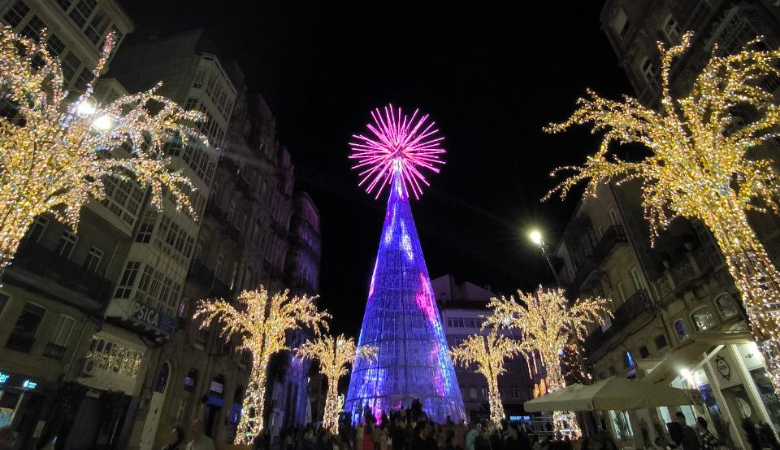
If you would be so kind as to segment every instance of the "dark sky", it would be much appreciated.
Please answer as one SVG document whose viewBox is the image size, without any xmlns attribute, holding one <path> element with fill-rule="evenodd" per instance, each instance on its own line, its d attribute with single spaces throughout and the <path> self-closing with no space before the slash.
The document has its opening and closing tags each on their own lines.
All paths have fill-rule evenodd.
<svg viewBox="0 0 780 450">
<path fill-rule="evenodd" d="M 162 35 L 203 27 L 217 44 L 222 61 L 236 60 L 245 72 L 251 89 L 264 95 L 278 119 L 280 137 L 291 152 L 296 169 L 297 188 L 309 191 L 321 212 L 323 247 L 321 278 L 321 304 L 333 313 L 335 330 L 357 335 L 362 318 L 370 275 L 380 235 L 385 203 L 363 193 L 347 159 L 349 136 L 364 129 L 370 109 L 390 102 L 408 109 L 417 107 L 430 114 L 446 137 L 446 164 L 440 174 L 430 177 L 431 187 L 412 206 L 431 278 L 448 273 L 504 293 L 552 281 L 538 250 L 527 242 L 526 233 L 534 225 L 541 227 L 553 244 L 562 231 L 577 200 L 540 202 L 542 195 L 555 184 L 548 174 L 556 166 L 583 162 L 586 152 L 593 152 L 597 142 L 584 128 L 559 136 L 545 135 L 540 128 L 551 120 L 563 120 L 573 109 L 575 100 L 588 86 L 610 96 L 632 92 L 598 20 L 602 1 L 558 1 L 530 2 L 507 0 L 491 2 L 384 0 L 236 0 L 224 1 L 123 0 L 140 33 L 156 32 Z"/>
</svg>

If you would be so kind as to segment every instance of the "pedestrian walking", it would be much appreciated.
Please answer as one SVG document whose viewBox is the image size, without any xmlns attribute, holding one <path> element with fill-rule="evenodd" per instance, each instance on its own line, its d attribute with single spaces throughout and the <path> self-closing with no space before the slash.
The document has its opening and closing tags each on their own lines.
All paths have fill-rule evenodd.
<svg viewBox="0 0 780 450">
<path fill-rule="evenodd" d="M 706 420 L 702 417 L 698 417 L 697 420 L 696 429 L 701 445 L 701 450 L 719 450 L 724 447 L 718 439 L 709 432 L 708 428 L 708 424 Z"/>
<path fill-rule="evenodd" d="M 683 413 L 678 411 L 675 415 L 675 422 L 668 423 L 667 426 L 671 437 L 677 446 L 681 447 L 684 450 L 700 450 L 701 446 L 700 447 L 699 439 L 695 430 L 687 425 L 685 417 Z"/>
<path fill-rule="evenodd" d="M 204 428 L 201 420 L 197 419 L 191 423 L 190 432 L 192 439 L 186 446 L 186 450 L 215 450 L 215 446 L 212 439 L 204 434 Z"/>
<path fill-rule="evenodd" d="M 162 450 L 180 450 L 183 445 L 185 436 L 183 428 L 179 426 L 174 426 L 171 430 L 169 434 L 169 439 L 167 445 L 163 446 Z"/>
</svg>

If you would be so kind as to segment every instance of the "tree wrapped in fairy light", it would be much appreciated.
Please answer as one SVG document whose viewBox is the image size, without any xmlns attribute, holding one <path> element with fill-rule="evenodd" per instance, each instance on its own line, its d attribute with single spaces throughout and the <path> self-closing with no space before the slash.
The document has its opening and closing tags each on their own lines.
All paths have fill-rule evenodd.
<svg viewBox="0 0 780 450">
<path fill-rule="evenodd" d="M 165 190 L 175 199 L 178 208 L 193 213 L 187 193 L 192 187 L 189 180 L 180 173 L 169 171 L 169 159 L 163 155 L 163 145 L 172 140 L 183 141 L 189 138 L 203 138 L 187 125 L 200 120 L 198 111 L 185 111 L 174 102 L 158 94 L 161 83 L 145 92 L 122 96 L 106 104 L 99 104 L 92 99 L 93 85 L 105 65 L 116 39 L 112 32 L 107 35 L 101 56 L 85 91 L 75 100 L 66 90 L 60 62 L 47 48 L 45 32 L 40 43 L 19 35 L 3 27 L 0 31 L 0 100 L 8 102 L 16 109 L 12 116 L 0 116 L 0 255 L 0 271 L 12 261 L 20 242 L 36 216 L 47 213 L 76 230 L 81 208 L 89 198 L 103 199 L 105 195 L 104 177 L 113 177 L 126 182 L 134 181 L 151 190 L 153 204 L 160 208 Z"/>
<path fill-rule="evenodd" d="M 570 307 L 562 289 L 544 290 L 540 285 L 535 293 L 525 293 L 519 290 L 517 300 L 513 297 L 492 298 L 487 306 L 494 312 L 488 317 L 482 327 L 492 326 L 501 329 L 515 329 L 519 331 L 518 337 L 520 348 L 526 355 L 528 361 L 536 361 L 537 356 L 546 370 L 546 385 L 549 393 L 566 386 L 560 357 L 564 351 L 578 352 L 578 346 L 571 343 L 572 339 L 583 341 L 589 325 L 600 323 L 612 313 L 607 307 L 609 300 L 600 297 L 575 301 Z M 564 430 L 563 421 L 567 422 L 569 434 L 578 435 L 579 431 L 573 414 L 557 412 L 554 416 L 557 429 Z"/>
<path fill-rule="evenodd" d="M 356 347 L 354 339 L 345 337 L 343 334 L 336 337 L 324 335 L 316 339 L 305 342 L 296 352 L 297 357 L 319 360 L 319 372 L 325 376 L 328 382 L 328 386 L 323 415 L 323 427 L 328 430 L 334 435 L 338 433 L 338 426 L 339 414 L 343 405 L 339 403 L 338 390 L 338 380 L 348 373 L 348 365 L 352 365 L 356 358 L 371 360 L 375 359 L 377 355 L 377 347 L 366 345 Z"/>
<path fill-rule="evenodd" d="M 563 197 L 580 181 L 587 180 L 585 196 L 595 196 L 597 184 L 613 180 L 619 183 L 634 179 L 642 179 L 643 205 L 653 238 L 677 216 L 700 220 L 709 228 L 718 244 L 745 305 L 753 334 L 767 362 L 776 393 L 780 391 L 780 276 L 748 221 L 747 211 L 779 211 L 780 181 L 773 161 L 759 156 L 752 149 L 780 135 L 780 108 L 766 82 L 779 77 L 780 50 L 755 50 L 755 40 L 734 55 L 712 56 L 697 77 L 690 92 L 681 98 L 673 98 L 670 89 L 670 72 L 674 61 L 690 48 L 692 33 L 685 33 L 680 44 L 667 49 L 659 43 L 662 66 L 661 107 L 656 111 L 641 105 L 638 100 L 625 96 L 621 102 L 604 99 L 590 90 L 587 98 L 578 100 L 578 108 L 567 121 L 547 127 L 548 132 L 561 132 L 576 124 L 591 124 L 595 132 L 604 132 L 599 151 L 588 157 L 583 166 L 561 168 L 575 171 L 572 175 L 557 186 L 546 198 L 558 192 Z M 651 154 L 640 160 L 625 160 L 609 153 L 611 142 L 643 144 Z"/>
<path fill-rule="evenodd" d="M 237 299 L 238 309 L 222 299 L 214 300 L 200 300 L 194 315 L 194 320 L 202 320 L 201 328 L 209 327 L 214 321 L 221 325 L 220 336 L 226 339 L 237 338 L 242 348 L 248 350 L 252 356 L 252 366 L 234 444 L 251 444 L 263 429 L 263 417 L 268 365 L 273 354 L 288 349 L 286 342 L 286 332 L 306 327 L 311 328 L 317 336 L 328 327 L 325 320 L 331 316 L 327 312 L 318 310 L 314 301 L 316 297 L 300 296 L 290 297 L 288 290 L 270 295 L 261 285 L 258 290 L 241 292 Z"/>
<path fill-rule="evenodd" d="M 475 371 L 485 376 L 488 383 L 488 396 L 491 422 L 498 428 L 505 416 L 498 385 L 498 377 L 506 372 L 505 367 L 505 359 L 513 357 L 522 351 L 522 346 L 513 340 L 499 334 L 494 327 L 488 335 L 471 335 L 459 345 L 450 350 L 454 364 L 459 364 L 465 368 L 473 364 L 477 365 Z"/>
</svg>

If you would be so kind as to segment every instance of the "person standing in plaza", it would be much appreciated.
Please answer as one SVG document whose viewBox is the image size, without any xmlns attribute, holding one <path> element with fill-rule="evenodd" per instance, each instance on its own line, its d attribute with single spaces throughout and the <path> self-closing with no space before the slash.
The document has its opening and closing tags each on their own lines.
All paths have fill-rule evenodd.
<svg viewBox="0 0 780 450">
<path fill-rule="evenodd" d="M 200 419 L 196 419 L 191 423 L 190 432 L 192 439 L 186 446 L 186 450 L 215 450 L 215 446 L 212 439 L 204 434 L 204 430 L 202 422 Z"/>
</svg>

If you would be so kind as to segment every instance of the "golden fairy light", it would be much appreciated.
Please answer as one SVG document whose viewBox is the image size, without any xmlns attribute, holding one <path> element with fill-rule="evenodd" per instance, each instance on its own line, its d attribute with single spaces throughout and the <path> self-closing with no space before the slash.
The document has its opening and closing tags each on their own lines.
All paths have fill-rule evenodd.
<svg viewBox="0 0 780 450">
<path fill-rule="evenodd" d="M 661 105 L 658 111 L 643 106 L 635 99 L 627 96 L 620 102 L 605 99 L 588 90 L 588 98 L 578 100 L 578 108 L 567 121 L 547 127 L 547 132 L 560 132 L 576 124 L 591 124 L 594 131 L 605 133 L 599 150 L 580 167 L 565 167 L 575 172 L 546 196 L 558 193 L 563 197 L 580 181 L 587 180 L 585 196 L 595 196 L 597 185 L 612 180 L 619 183 L 634 179 L 642 180 L 642 199 L 646 219 L 650 222 L 653 239 L 677 216 L 699 220 L 709 228 L 719 246 L 746 308 L 753 334 L 766 360 L 776 392 L 780 391 L 780 276 L 748 221 L 747 211 L 780 211 L 777 199 L 780 185 L 774 162 L 751 151 L 763 143 L 780 136 L 780 108 L 766 83 L 779 77 L 780 50 L 757 50 L 757 41 L 751 42 L 736 55 L 712 56 L 699 74 L 687 96 L 673 99 L 670 89 L 671 64 L 689 50 L 692 34 L 687 32 L 679 45 L 666 49 L 660 44 L 662 71 Z M 651 152 L 643 159 L 627 161 L 608 153 L 612 141 L 620 143 L 641 143 Z"/>
<path fill-rule="evenodd" d="M 326 378 L 328 382 L 327 393 L 323 416 L 323 427 L 335 435 L 338 431 L 338 419 L 343 404 L 340 404 L 338 396 L 338 380 L 348 372 L 347 365 L 352 365 L 356 358 L 364 358 L 371 360 L 376 358 L 378 349 L 373 346 L 366 345 L 356 348 L 354 338 L 346 338 L 343 334 L 336 337 L 324 335 L 316 339 L 305 342 L 296 352 L 299 358 L 319 359 L 319 370 Z"/>
<path fill-rule="evenodd" d="M 202 321 L 201 327 L 205 328 L 217 321 L 220 325 L 220 335 L 226 339 L 237 338 L 242 348 L 249 351 L 252 356 L 252 368 L 242 407 L 242 411 L 234 444 L 251 444 L 263 428 L 263 414 L 268 365 L 272 355 L 288 348 L 286 344 L 286 332 L 309 326 L 318 336 L 320 331 L 328 328 L 325 320 L 331 316 L 326 312 L 319 311 L 314 301 L 315 297 L 301 296 L 289 297 L 289 291 L 278 292 L 270 296 L 262 285 L 258 290 L 241 292 L 237 299 L 238 309 L 222 299 L 199 301 L 193 319 Z"/>
<path fill-rule="evenodd" d="M 164 192 L 169 192 L 176 201 L 178 208 L 193 212 L 186 192 L 192 188 L 188 177 L 169 170 L 169 159 L 164 156 L 162 148 L 167 141 L 202 137 L 187 125 L 200 120 L 200 113 L 186 111 L 170 100 L 157 94 L 160 84 L 148 91 L 120 97 L 108 104 L 99 104 L 92 99 L 93 84 L 104 67 L 115 41 L 113 32 L 108 35 L 92 79 L 75 103 L 66 90 L 60 62 L 47 48 L 45 32 L 40 43 L 17 34 L 7 27 L 0 30 L 0 99 L 14 108 L 14 113 L 0 117 L 0 261 L 0 271 L 13 259 L 20 242 L 36 216 L 47 213 L 76 230 L 81 207 L 91 197 L 99 200 L 105 197 L 104 177 L 113 177 L 125 182 L 133 181 L 150 189 L 154 206 L 161 207 Z"/>
<path fill-rule="evenodd" d="M 486 377 L 488 384 L 488 396 L 491 420 L 498 428 L 505 416 L 498 385 L 498 377 L 506 372 L 504 365 L 504 359 L 513 357 L 521 352 L 521 347 L 514 341 L 499 334 L 494 327 L 487 336 L 479 335 L 471 335 L 459 345 L 451 349 L 451 355 L 454 363 L 466 367 L 475 363 L 477 372 Z"/>
<path fill-rule="evenodd" d="M 546 371 L 546 386 L 549 393 L 566 386 L 560 357 L 565 350 L 577 353 L 579 346 L 570 344 L 572 339 L 582 341 L 587 334 L 589 325 L 601 323 L 611 312 L 606 306 L 609 301 L 603 297 L 579 300 L 570 306 L 562 289 L 544 290 L 540 285 L 535 293 L 524 293 L 518 290 L 518 299 L 511 297 L 492 298 L 487 306 L 494 313 L 487 317 L 483 327 L 491 326 L 506 329 L 518 329 L 519 350 L 525 353 L 528 361 L 536 361 L 537 354 Z M 569 413 L 556 414 L 556 427 L 560 430 L 568 429 L 570 434 L 575 435 L 579 433 L 573 414 Z M 560 421 L 567 420 L 568 426 L 564 427 Z"/>
</svg>

